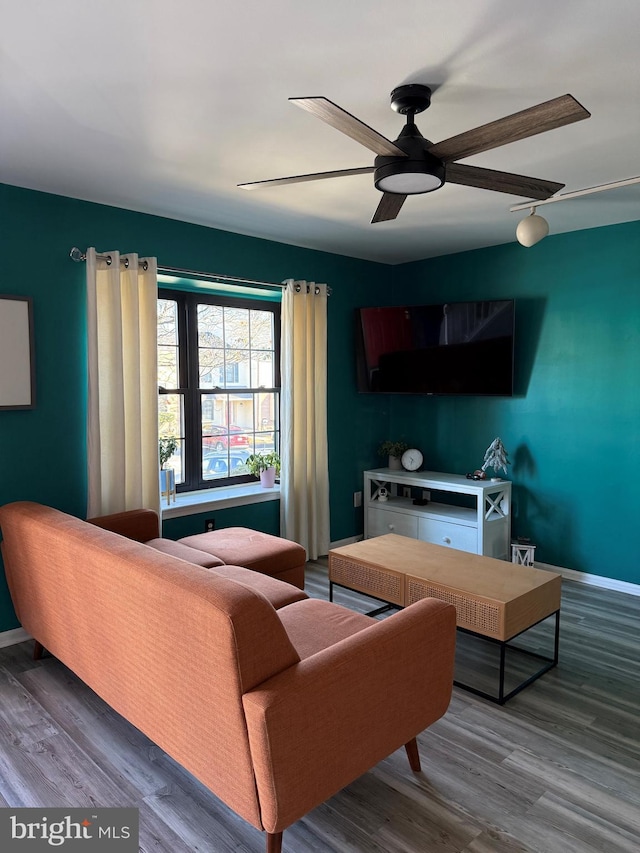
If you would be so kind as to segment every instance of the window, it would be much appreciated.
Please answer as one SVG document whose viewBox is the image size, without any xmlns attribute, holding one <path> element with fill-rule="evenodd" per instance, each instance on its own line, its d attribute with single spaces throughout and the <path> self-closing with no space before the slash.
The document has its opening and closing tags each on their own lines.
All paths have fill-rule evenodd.
<svg viewBox="0 0 640 853">
<path fill-rule="evenodd" d="M 255 480 L 243 467 L 250 453 L 279 450 L 280 344 L 280 304 L 275 302 L 168 290 L 159 290 L 158 308 L 159 433 L 161 437 L 174 436 L 178 441 L 178 449 L 168 464 L 175 469 L 178 492 Z"/>
</svg>

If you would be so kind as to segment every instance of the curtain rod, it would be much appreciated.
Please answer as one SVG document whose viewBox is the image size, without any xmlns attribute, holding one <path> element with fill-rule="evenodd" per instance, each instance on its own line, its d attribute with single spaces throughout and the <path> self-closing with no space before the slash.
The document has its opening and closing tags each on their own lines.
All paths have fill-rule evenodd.
<svg viewBox="0 0 640 853">
<path fill-rule="evenodd" d="M 220 281 L 222 283 L 231 283 L 251 285 L 261 287 L 283 289 L 287 285 L 280 283 L 275 283 L 259 281 L 219 274 L 184 269 L 172 267 L 167 267 L 158 265 L 158 272 L 167 274 L 190 277 L 196 276 L 202 278 Z M 86 261 L 86 253 L 84 253 L 76 247 L 73 247 L 70 252 L 70 258 L 76 262 Z M 96 257 L 101 260 L 105 260 L 109 266 L 112 261 L 111 255 L 97 254 Z M 128 263 L 126 257 L 123 262 Z"/>
</svg>

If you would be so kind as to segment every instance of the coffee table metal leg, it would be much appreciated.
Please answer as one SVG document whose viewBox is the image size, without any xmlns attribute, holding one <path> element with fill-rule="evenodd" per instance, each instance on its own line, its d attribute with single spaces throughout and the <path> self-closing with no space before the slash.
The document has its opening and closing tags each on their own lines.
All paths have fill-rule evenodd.
<svg viewBox="0 0 640 853">
<path fill-rule="evenodd" d="M 501 705 L 505 703 L 558 664 L 559 658 L 559 629 L 560 609 L 535 624 L 539 624 L 552 617 L 555 616 L 554 645 L 553 657 L 548 657 L 526 649 L 514 646 L 518 652 L 543 662 L 543 666 L 505 695 L 504 689 L 506 662 L 506 647 L 517 637 L 513 637 L 506 641 L 501 641 L 486 637 L 467 629 L 457 628 L 461 631 L 489 642 L 499 644 L 500 648 L 499 681 L 498 695 L 496 696 L 454 679 L 454 685 L 476 695 Z M 518 635 L 526 633 L 531 628 L 527 628 Z"/>
<path fill-rule="evenodd" d="M 506 655 L 506 642 L 500 642 L 500 663 L 499 686 L 498 703 L 502 705 L 505 701 L 504 696 L 505 665 Z"/>
<path fill-rule="evenodd" d="M 395 610 L 402 609 L 399 605 L 391 604 L 389 603 L 370 611 L 367 611 L 364 615 L 372 617 L 375 617 L 383 613 L 387 612 L 391 610 Z"/>
</svg>

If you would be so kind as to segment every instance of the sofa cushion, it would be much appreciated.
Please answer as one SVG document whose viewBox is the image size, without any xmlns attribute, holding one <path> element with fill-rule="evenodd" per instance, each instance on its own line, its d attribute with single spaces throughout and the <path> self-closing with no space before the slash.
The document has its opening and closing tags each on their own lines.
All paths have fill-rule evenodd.
<svg viewBox="0 0 640 853">
<path fill-rule="evenodd" d="M 169 539 L 161 538 L 157 538 L 147 541 L 145 544 L 161 552 L 181 559 L 194 564 L 207 568 L 223 566 L 225 562 L 212 554 L 199 550 Z"/>
<path fill-rule="evenodd" d="M 302 565 L 306 562 L 306 553 L 304 548 L 296 543 L 280 537 L 241 527 L 233 527 L 180 538 L 178 542 L 219 557 L 225 564 L 238 565 L 273 576 Z"/>
<path fill-rule="evenodd" d="M 307 599 L 287 606 L 279 610 L 278 614 L 290 640 L 301 659 L 307 658 L 364 629 L 375 623 L 375 619 L 354 612 L 334 603 L 315 599 Z"/>
<path fill-rule="evenodd" d="M 272 605 L 277 610 L 293 603 L 307 598 L 306 593 L 295 586 L 264 574 L 238 566 L 229 566 L 225 565 L 213 567 L 212 573 L 244 584 L 261 593 Z"/>
</svg>

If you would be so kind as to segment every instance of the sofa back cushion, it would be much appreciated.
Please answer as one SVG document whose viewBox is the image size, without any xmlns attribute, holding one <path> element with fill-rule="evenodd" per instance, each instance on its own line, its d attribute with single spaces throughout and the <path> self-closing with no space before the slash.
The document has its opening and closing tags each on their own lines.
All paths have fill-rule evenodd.
<svg viewBox="0 0 640 853">
<path fill-rule="evenodd" d="M 299 661 L 275 610 L 264 597 L 254 590 L 47 507 L 22 501 L 0 508 L 3 549 L 11 595 L 24 628 L 91 687 L 103 699 L 197 777 L 242 817 L 260 828 L 259 808 L 242 704 L 242 694 Z"/>
</svg>

